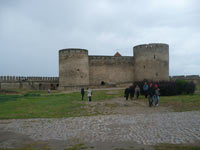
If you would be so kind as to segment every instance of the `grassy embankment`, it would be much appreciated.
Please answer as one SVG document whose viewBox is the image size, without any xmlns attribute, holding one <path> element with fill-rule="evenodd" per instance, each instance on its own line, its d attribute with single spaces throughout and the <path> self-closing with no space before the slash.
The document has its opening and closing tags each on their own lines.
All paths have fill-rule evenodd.
<svg viewBox="0 0 200 150">
<path fill-rule="evenodd" d="M 87 107 L 83 107 L 88 105 L 87 100 L 87 96 L 85 96 L 85 102 L 81 102 L 81 98 L 80 93 L 76 92 L 72 93 L 56 93 L 56 92 L 49 94 L 45 91 L 32 91 L 27 92 L 23 91 L 22 93 L 6 94 L 0 94 L 0 119 L 8 119 L 17 118 L 15 119 L 24 118 L 53 118 L 70 117 L 85 116 L 102 114 L 98 112 L 91 114 L 87 109 Z M 163 106 L 170 107 L 175 111 L 185 111 L 200 110 L 200 92 L 197 91 L 196 94 L 192 95 L 165 96 L 162 96 L 160 98 L 159 106 Z M 123 97 L 123 90 L 116 90 L 114 91 L 94 91 L 92 96 L 93 101 L 98 101 L 107 100 L 118 97 Z M 146 101 L 142 95 L 138 101 Z M 200 87 L 196 90 L 200 91 Z"/>
</svg>

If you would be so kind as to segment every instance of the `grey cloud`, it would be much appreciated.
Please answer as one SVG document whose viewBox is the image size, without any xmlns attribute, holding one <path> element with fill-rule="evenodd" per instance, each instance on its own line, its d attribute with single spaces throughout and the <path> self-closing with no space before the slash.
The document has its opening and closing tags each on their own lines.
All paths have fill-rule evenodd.
<svg viewBox="0 0 200 150">
<path fill-rule="evenodd" d="M 20 74 L 31 75 L 58 75 L 58 50 L 63 48 L 72 47 L 85 48 L 89 50 L 89 54 L 96 55 L 113 55 L 117 50 L 123 55 L 133 55 L 132 47 L 138 44 L 157 42 L 166 43 L 170 45 L 170 75 L 181 74 L 200 74 L 199 63 L 198 61 L 200 57 L 199 52 L 200 45 L 198 41 L 200 38 L 200 32 L 199 25 L 200 25 L 199 16 L 200 12 L 198 0 L 168 0 L 164 1 L 156 0 L 127 0 L 123 1 L 119 0 L 103 0 L 99 1 L 87 0 L 81 0 L 71 1 L 61 0 L 57 1 L 53 0 L 32 0 L 28 1 L 24 0 L 2 0 L 0 3 L 0 49 L 1 53 L 0 66 L 0 74 L 5 75 L 16 75 Z M 193 59 L 185 64 L 185 59 L 189 56 Z"/>
</svg>

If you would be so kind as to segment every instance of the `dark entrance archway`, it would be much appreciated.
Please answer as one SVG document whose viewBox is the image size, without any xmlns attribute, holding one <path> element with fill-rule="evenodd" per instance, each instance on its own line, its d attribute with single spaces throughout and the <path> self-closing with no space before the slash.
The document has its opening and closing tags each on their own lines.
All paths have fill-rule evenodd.
<svg viewBox="0 0 200 150">
<path fill-rule="evenodd" d="M 103 81 L 101 81 L 101 85 L 105 85 L 105 82 Z"/>
</svg>

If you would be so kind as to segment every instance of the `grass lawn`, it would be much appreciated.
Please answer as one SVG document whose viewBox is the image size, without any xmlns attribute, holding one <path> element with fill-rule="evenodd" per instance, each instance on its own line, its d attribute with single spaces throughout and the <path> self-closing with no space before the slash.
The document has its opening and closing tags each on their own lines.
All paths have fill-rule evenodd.
<svg viewBox="0 0 200 150">
<path fill-rule="evenodd" d="M 169 107 L 173 108 L 174 111 L 181 111 L 179 112 L 185 111 L 200 110 L 200 93 L 192 95 L 186 95 L 170 96 L 166 96 L 160 97 L 160 105 L 163 106 Z"/>
<path fill-rule="evenodd" d="M 16 118 L 14 119 L 25 118 L 53 118 L 72 117 L 96 115 L 99 114 L 91 114 L 84 106 L 89 105 L 86 103 L 87 99 L 87 95 L 85 95 L 85 102 L 81 102 L 81 97 L 80 93 L 76 92 L 72 93 L 67 93 L 65 94 L 56 92 L 49 94 L 45 91 L 31 91 L 15 94 L 0 94 L 0 119 L 11 119 Z M 185 111 L 200 110 L 200 93 L 197 93 L 193 95 L 164 96 L 160 96 L 159 106 L 169 107 L 176 111 Z M 92 101 L 98 101 L 107 100 L 118 97 L 123 97 L 123 90 L 113 90 L 105 91 L 100 90 L 98 91 L 93 91 Z M 146 101 L 142 95 L 139 101 L 142 100 Z"/>
<path fill-rule="evenodd" d="M 196 88 L 196 92 L 199 93 L 200 93 L 200 85 L 197 85 Z"/>
<path fill-rule="evenodd" d="M 60 93 L 45 94 L 42 92 L 31 91 L 33 92 L 29 92 L 22 95 L 9 95 L 1 94 L 0 97 L 0 119 L 8 119 L 17 118 L 15 119 L 24 118 L 54 118 L 69 117 L 86 116 L 90 115 L 87 111 L 83 106 L 87 104 L 83 102 L 81 102 L 81 97 L 80 93 L 77 92 L 65 94 Z M 108 91 L 94 91 L 93 94 L 92 100 L 95 101 L 108 100 L 113 98 L 122 96 L 123 95 L 123 91 L 121 90 L 117 90 L 112 92 Z M 87 94 L 85 97 L 85 101 L 87 101 Z"/>
</svg>

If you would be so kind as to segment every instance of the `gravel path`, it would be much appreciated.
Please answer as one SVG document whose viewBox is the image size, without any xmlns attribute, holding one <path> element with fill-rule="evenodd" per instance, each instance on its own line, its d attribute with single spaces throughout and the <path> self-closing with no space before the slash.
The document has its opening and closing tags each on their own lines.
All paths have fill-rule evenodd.
<svg viewBox="0 0 200 150">
<path fill-rule="evenodd" d="M 130 141 L 146 145 L 153 145 L 159 143 L 172 143 L 176 144 L 187 143 L 191 144 L 200 141 L 200 111 L 193 111 L 189 112 L 159 112 L 142 114 L 126 115 L 109 115 L 105 116 L 83 117 L 72 118 L 54 119 L 40 119 L 4 120 L 0 120 L 0 131 L 19 133 L 19 134 L 26 135 L 34 140 L 39 140 L 46 141 L 54 139 L 55 140 L 63 140 L 65 141 L 76 140 L 80 142 L 95 142 L 99 141 L 103 142 Z M 1 142 L 0 147 L 4 144 Z"/>
</svg>

